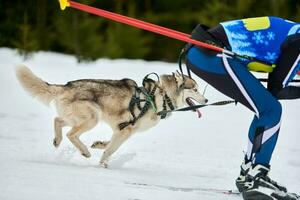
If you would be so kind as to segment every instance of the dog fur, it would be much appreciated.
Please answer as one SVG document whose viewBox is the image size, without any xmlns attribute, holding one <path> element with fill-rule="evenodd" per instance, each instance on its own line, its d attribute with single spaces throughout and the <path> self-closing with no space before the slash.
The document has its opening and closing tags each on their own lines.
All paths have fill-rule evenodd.
<svg viewBox="0 0 300 200">
<path fill-rule="evenodd" d="M 120 147 L 120 145 L 136 132 L 144 131 L 156 125 L 160 121 L 160 117 L 150 108 L 135 124 L 131 124 L 120 131 L 118 124 L 132 120 L 132 115 L 129 110 L 129 104 L 137 86 L 136 82 L 130 79 L 114 80 L 109 80 L 87 79 L 71 81 L 64 85 L 49 84 L 33 74 L 31 70 L 23 65 L 16 68 L 16 75 L 23 88 L 28 92 L 46 105 L 53 101 L 56 108 L 58 116 L 54 119 L 54 127 L 55 133 L 53 145 L 58 148 L 62 140 L 62 127 L 68 126 L 72 128 L 66 135 L 72 143 L 81 153 L 84 157 L 90 157 L 91 155 L 86 145 L 81 142 L 79 138 L 82 134 L 92 129 L 100 122 L 105 122 L 112 128 L 113 134 L 110 141 L 97 141 L 90 147 L 95 148 L 104 149 L 100 162 L 103 167 L 107 167 L 109 157 Z M 156 90 L 155 94 L 155 103 L 158 111 L 163 110 L 163 95 L 167 93 L 176 109 L 188 105 L 186 100 L 189 96 L 199 103 L 203 104 L 207 101 L 198 91 L 198 84 L 192 79 L 177 72 L 170 75 L 164 75 L 160 76 L 160 81 L 153 82 L 162 90 Z M 134 108 L 134 112 L 137 116 L 140 112 L 138 108 Z"/>
</svg>

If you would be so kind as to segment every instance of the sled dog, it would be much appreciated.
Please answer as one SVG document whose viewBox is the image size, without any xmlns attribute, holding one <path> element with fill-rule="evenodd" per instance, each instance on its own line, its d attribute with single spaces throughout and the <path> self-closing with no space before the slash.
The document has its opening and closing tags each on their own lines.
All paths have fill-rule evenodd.
<svg viewBox="0 0 300 200">
<path fill-rule="evenodd" d="M 31 95 L 47 105 L 52 101 L 57 109 L 57 116 L 54 120 L 54 133 L 53 145 L 58 148 L 62 140 L 62 127 L 69 126 L 71 128 L 67 135 L 72 144 L 80 151 L 83 156 L 90 157 L 91 155 L 86 145 L 81 142 L 79 138 L 82 134 L 90 130 L 100 122 L 105 122 L 112 128 L 113 134 L 110 141 L 97 141 L 92 144 L 91 148 L 105 149 L 99 163 L 104 167 L 107 167 L 109 158 L 120 146 L 125 141 L 136 132 L 144 131 L 152 127 L 158 123 L 162 116 L 158 115 L 158 111 L 174 109 L 186 106 L 193 105 L 195 101 L 201 104 L 208 102 L 199 92 L 197 83 L 192 79 L 177 72 L 170 75 L 161 75 L 157 81 L 148 78 L 144 82 L 144 87 L 139 88 L 136 82 L 130 79 L 112 80 L 87 79 L 71 81 L 64 85 L 50 84 L 44 81 L 32 73 L 30 69 L 25 66 L 18 66 L 16 69 L 16 75 L 23 88 Z"/>
</svg>

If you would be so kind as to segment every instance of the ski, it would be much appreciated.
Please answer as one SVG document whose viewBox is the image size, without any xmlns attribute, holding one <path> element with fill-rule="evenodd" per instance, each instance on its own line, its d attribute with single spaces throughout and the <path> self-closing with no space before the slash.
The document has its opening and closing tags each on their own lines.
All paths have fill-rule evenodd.
<svg viewBox="0 0 300 200">
<path fill-rule="evenodd" d="M 130 182 L 125 182 L 125 184 L 130 185 L 132 185 L 140 187 L 148 187 L 164 189 L 173 191 L 192 192 L 209 192 L 222 194 L 229 195 L 238 195 L 242 194 L 237 190 L 227 189 L 207 188 L 199 187 L 178 187 L 161 185 L 151 184 L 142 183 Z"/>
</svg>

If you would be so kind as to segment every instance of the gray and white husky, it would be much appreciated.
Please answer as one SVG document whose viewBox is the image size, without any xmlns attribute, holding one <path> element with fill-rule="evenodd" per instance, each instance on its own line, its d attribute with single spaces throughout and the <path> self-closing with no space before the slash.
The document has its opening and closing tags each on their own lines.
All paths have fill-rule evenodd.
<svg viewBox="0 0 300 200">
<path fill-rule="evenodd" d="M 64 85 L 50 84 L 35 76 L 30 69 L 24 66 L 19 66 L 16 70 L 16 74 L 19 81 L 24 89 L 39 100 L 47 105 L 53 101 L 57 111 L 57 116 L 54 120 L 54 127 L 55 133 L 53 145 L 58 148 L 62 140 L 62 129 L 65 125 L 71 127 L 70 131 L 66 135 L 72 143 L 81 153 L 84 157 L 90 157 L 91 155 L 86 145 L 81 142 L 79 138 L 82 134 L 95 127 L 101 121 L 106 123 L 113 129 L 113 134 L 110 141 L 95 141 L 91 148 L 105 149 L 100 161 L 100 163 L 103 167 L 107 167 L 109 158 L 120 146 L 125 141 L 136 132 L 144 131 L 154 126 L 160 121 L 161 117 L 157 113 L 173 105 L 175 109 L 186 106 L 193 105 L 192 100 L 202 104 L 207 102 L 203 95 L 199 92 L 197 83 L 192 79 L 177 72 L 170 75 L 161 75 L 158 82 L 151 79 L 145 84 L 144 91 L 149 91 L 154 87 L 159 88 L 156 90 L 152 90 L 152 100 L 151 104 L 155 105 L 156 109 L 144 109 L 147 102 L 142 99 L 149 99 L 149 94 L 143 92 L 137 93 L 138 87 L 137 83 L 132 79 L 112 80 L 88 79 L 71 81 Z M 132 104 L 132 97 L 140 99 L 136 104 Z M 120 128 L 120 123 L 132 122 Z M 168 97 L 167 101 L 166 105 L 166 97 Z M 139 116 L 137 120 L 135 116 Z"/>
</svg>

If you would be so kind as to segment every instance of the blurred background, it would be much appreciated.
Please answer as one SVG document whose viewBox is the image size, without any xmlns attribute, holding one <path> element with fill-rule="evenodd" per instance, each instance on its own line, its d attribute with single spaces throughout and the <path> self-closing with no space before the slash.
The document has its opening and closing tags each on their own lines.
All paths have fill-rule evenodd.
<svg viewBox="0 0 300 200">
<path fill-rule="evenodd" d="M 8 47 L 18 49 L 19 53 L 25 58 L 37 51 L 51 51 L 75 55 L 79 61 L 91 61 L 101 57 L 112 58 L 122 58 L 152 60 L 158 60 L 170 62 L 175 62 L 184 43 L 176 40 L 144 31 L 125 25 L 114 22 L 70 8 L 62 12 L 59 8 L 58 0 L 0 0 L 0 47 Z M 293 21 L 300 22 L 300 0 L 294 0 L 178 0 L 77 0 L 78 2 L 143 20 L 187 33 L 190 33 L 198 23 L 214 26 L 220 22 L 233 19 L 262 16 L 277 16 L 288 19 Z"/>
</svg>

